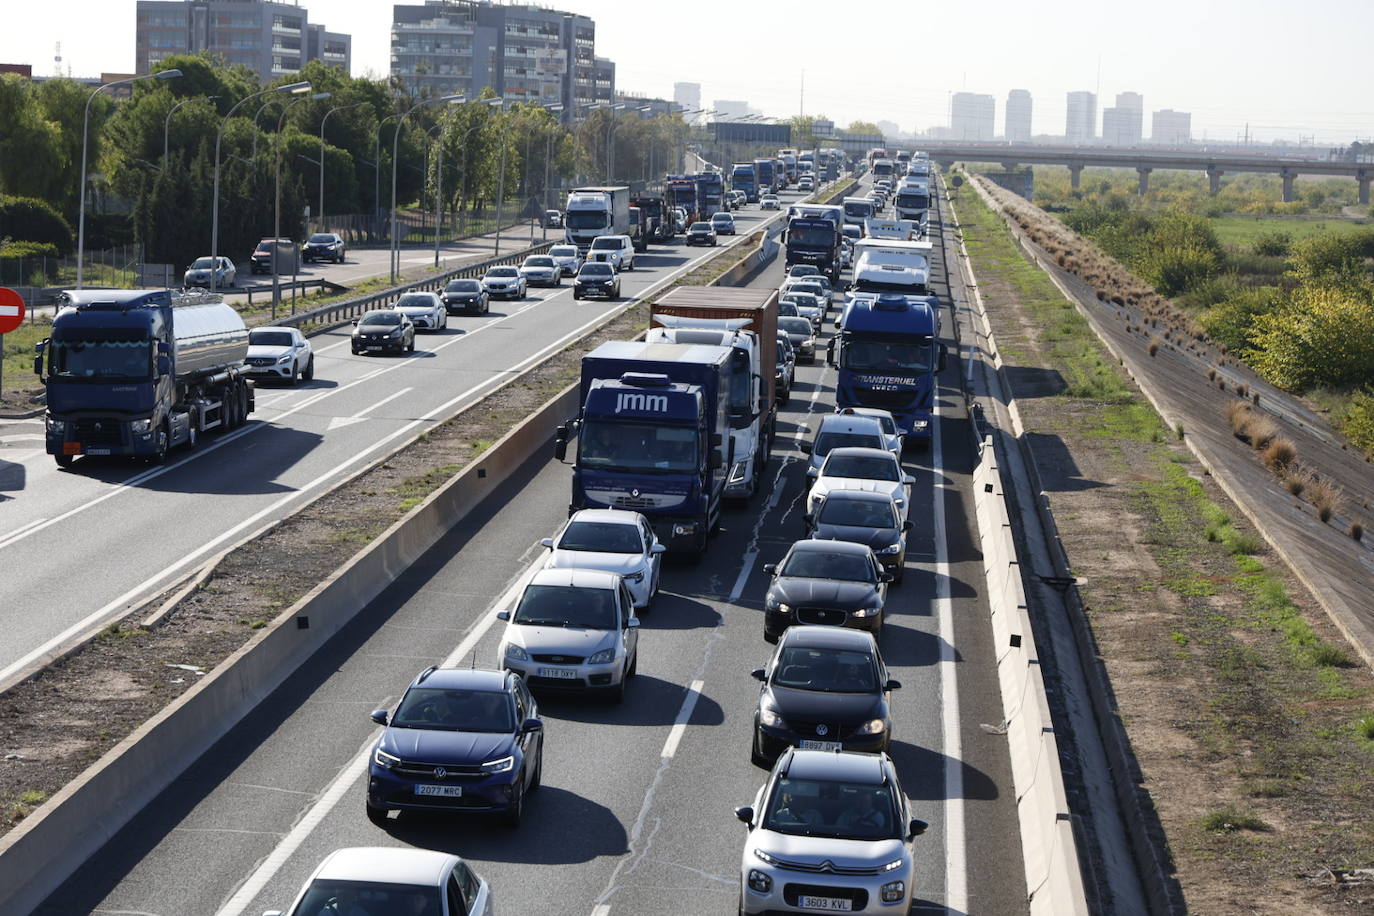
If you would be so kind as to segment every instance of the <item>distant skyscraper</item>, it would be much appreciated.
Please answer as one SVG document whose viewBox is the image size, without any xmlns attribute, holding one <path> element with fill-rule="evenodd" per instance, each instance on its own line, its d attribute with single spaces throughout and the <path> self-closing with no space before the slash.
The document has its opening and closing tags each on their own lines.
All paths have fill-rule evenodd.
<svg viewBox="0 0 1374 916">
<path fill-rule="evenodd" d="M 1014 89 L 1009 92 L 1005 107 L 1004 139 L 1009 142 L 1028 142 L 1032 135 L 1032 97 L 1028 90 Z"/>
<path fill-rule="evenodd" d="M 690 111 L 701 108 L 701 84 L 692 82 L 675 82 L 673 100 L 679 107 Z M 696 121 L 699 115 L 683 115 L 690 121 Z"/>
<path fill-rule="evenodd" d="M 1151 143 L 1177 146 L 1191 143 L 1191 114 L 1167 109 L 1153 112 L 1152 120 Z"/>
<path fill-rule="evenodd" d="M 1138 145 L 1141 141 L 1143 134 L 1143 98 L 1139 93 L 1125 92 L 1117 95 L 1116 106 L 1104 109 L 1102 139 L 1110 145 L 1127 147 Z"/>
<path fill-rule="evenodd" d="M 747 102 L 740 100 L 715 100 L 712 105 L 716 113 L 713 117 L 717 120 L 724 120 L 741 118 L 749 114 L 751 110 Z"/>
<path fill-rule="evenodd" d="M 952 138 L 958 140 L 981 141 L 992 140 L 995 135 L 995 98 L 990 95 L 962 92 L 953 93 L 951 104 L 951 128 Z"/>
<path fill-rule="evenodd" d="M 1067 109 L 1065 135 L 1067 141 L 1071 143 L 1080 143 L 1093 140 L 1096 136 L 1096 96 L 1093 92 L 1079 91 L 1067 93 Z"/>
</svg>

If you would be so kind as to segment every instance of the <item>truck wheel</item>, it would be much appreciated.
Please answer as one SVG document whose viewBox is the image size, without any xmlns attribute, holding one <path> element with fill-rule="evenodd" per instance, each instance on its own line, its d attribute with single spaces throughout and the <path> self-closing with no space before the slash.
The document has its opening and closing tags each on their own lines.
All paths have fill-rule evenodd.
<svg viewBox="0 0 1374 916">
<path fill-rule="evenodd" d="M 165 462 L 168 451 L 170 439 L 170 428 L 165 420 L 159 428 L 154 452 L 150 459 L 150 463 L 155 464 L 161 464 Z"/>
<path fill-rule="evenodd" d="M 74 461 L 74 456 L 62 454 L 54 456 L 56 463 L 59 468 L 66 469 L 71 467 Z"/>
<path fill-rule="evenodd" d="M 308 361 L 305 369 L 301 377 L 306 381 L 311 381 L 314 377 L 314 364 L 313 353 Z"/>
</svg>

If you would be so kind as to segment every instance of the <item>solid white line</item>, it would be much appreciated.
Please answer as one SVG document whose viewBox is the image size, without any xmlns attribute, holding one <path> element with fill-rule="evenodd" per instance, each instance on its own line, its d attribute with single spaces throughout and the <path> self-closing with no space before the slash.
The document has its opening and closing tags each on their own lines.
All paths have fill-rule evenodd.
<svg viewBox="0 0 1374 916">
<path fill-rule="evenodd" d="M 675 754 L 679 744 L 684 734 L 704 684 L 703 680 L 697 679 L 692 682 L 684 698 L 677 716 L 663 747 L 661 758 L 671 759 Z"/>
<path fill-rule="evenodd" d="M 607 916 L 611 912 L 611 908 L 609 904 L 600 904 L 593 909 L 591 916 Z"/>
<path fill-rule="evenodd" d="M 748 578 L 753 569 L 758 553 L 757 549 L 750 549 L 744 556 L 741 568 L 728 599 L 731 604 L 737 602 L 742 593 Z"/>
<path fill-rule="evenodd" d="M 28 529 L 43 523 L 47 519 L 41 518 L 33 520 L 18 528 L 6 535 L 6 537 L 11 537 L 19 535 L 26 531 Z"/>
</svg>

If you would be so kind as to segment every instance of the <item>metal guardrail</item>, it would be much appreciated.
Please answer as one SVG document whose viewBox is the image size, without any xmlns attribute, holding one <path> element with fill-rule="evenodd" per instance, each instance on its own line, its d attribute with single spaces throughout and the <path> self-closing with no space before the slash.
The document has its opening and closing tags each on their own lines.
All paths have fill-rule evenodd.
<svg viewBox="0 0 1374 916">
<path fill-rule="evenodd" d="M 547 241 L 506 255 L 468 264 L 410 283 L 388 288 L 374 293 L 326 305 L 279 319 L 277 324 L 287 326 L 299 326 L 312 324 L 333 325 L 358 317 L 368 310 L 383 305 L 405 293 L 415 291 L 439 292 L 450 280 L 480 278 L 490 267 L 518 265 L 528 256 L 543 253 L 559 242 Z"/>
</svg>

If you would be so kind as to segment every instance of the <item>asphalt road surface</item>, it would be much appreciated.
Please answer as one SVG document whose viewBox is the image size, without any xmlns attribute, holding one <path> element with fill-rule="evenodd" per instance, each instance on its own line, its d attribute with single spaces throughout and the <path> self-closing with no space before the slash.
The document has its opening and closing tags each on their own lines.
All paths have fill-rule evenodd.
<svg viewBox="0 0 1374 916">
<path fill-rule="evenodd" d="M 800 367 L 790 404 L 783 410 L 768 475 L 772 482 L 745 508 L 730 512 L 700 567 L 666 565 L 660 595 L 642 622 L 639 671 L 622 706 L 589 699 L 541 699 L 546 735 L 543 786 L 526 804 L 524 825 L 512 831 L 484 818 L 401 816 L 379 829 L 363 816 L 364 760 L 377 731 L 368 711 L 394 702 L 417 672 L 431 664 L 494 666 L 498 635 L 493 612 L 507 604 L 542 552 L 537 543 L 567 516 L 569 468 L 540 455 L 399 579 L 350 626 L 88 863 L 39 912 L 253 915 L 285 905 L 324 855 L 343 846 L 396 845 L 451 850 L 469 859 L 492 884 L 501 913 L 590 916 L 735 912 L 744 828 L 733 818 L 732 807 L 749 803 L 767 775 L 749 762 L 749 739 L 758 686 L 748 675 L 771 655 L 762 637 L 763 564 L 777 561 L 800 531 L 805 461 L 796 446 L 819 415 L 832 409 L 834 373 L 822 363 Z M 941 415 L 932 449 L 906 456 L 914 478 L 907 579 L 891 591 L 880 647 L 896 679 L 894 759 L 916 815 L 932 825 L 914 844 L 918 863 L 914 913 L 1026 913 L 1020 840 L 1005 739 L 979 726 L 1002 721 L 970 492 L 974 452 L 959 398 L 957 360 L 950 360 L 939 396 Z M 782 274 L 780 261 L 756 282 L 775 286 Z"/>
</svg>

